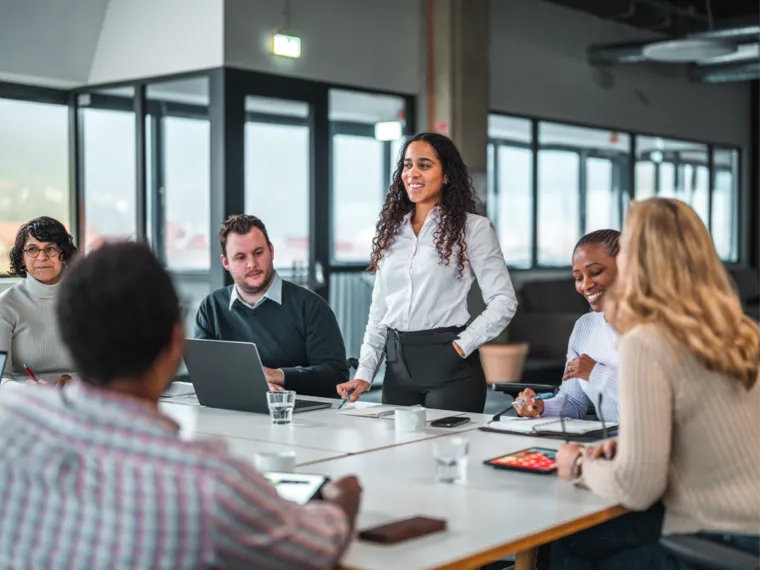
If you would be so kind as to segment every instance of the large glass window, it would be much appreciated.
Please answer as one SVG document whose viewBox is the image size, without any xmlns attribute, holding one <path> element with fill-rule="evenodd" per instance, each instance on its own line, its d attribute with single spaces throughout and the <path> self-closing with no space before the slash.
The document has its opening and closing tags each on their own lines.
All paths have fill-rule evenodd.
<svg viewBox="0 0 760 570">
<path fill-rule="evenodd" d="M 613 161 L 607 158 L 589 157 L 586 161 L 586 188 L 585 199 L 586 207 L 585 228 L 584 233 L 600 229 L 619 229 L 620 223 L 620 201 L 614 183 Z"/>
<path fill-rule="evenodd" d="M 8 266 L 8 255 L 14 243 L 16 234 L 21 224 L 41 215 L 52 216 L 70 228 L 68 126 L 68 106 L 47 104 L 5 99 L 0 99 L 0 261 L 0 273 L 6 273 Z"/>
<path fill-rule="evenodd" d="M 739 256 L 738 245 L 739 226 L 738 219 L 739 154 L 736 149 L 715 148 L 713 153 L 714 169 L 714 185 L 712 195 L 712 208 L 711 225 L 714 242 L 718 253 L 722 259 L 729 261 L 737 261 Z"/>
<path fill-rule="evenodd" d="M 636 136 L 636 198 L 640 200 L 656 196 L 678 199 L 691 205 L 704 221 L 708 224 L 709 208 L 709 170 L 708 147 L 704 144 L 646 136 Z"/>
<path fill-rule="evenodd" d="M 579 155 L 573 152 L 558 150 L 540 150 L 538 161 L 538 265 L 561 266 L 568 265 L 572 250 L 580 236 Z"/>
<path fill-rule="evenodd" d="M 335 263 L 366 263 L 369 259 L 376 224 L 396 166 L 405 130 L 405 102 L 403 98 L 385 95 L 364 93 L 332 89 L 329 98 L 329 114 L 332 136 L 332 192 L 331 199 L 332 221 L 332 258 Z"/>
<path fill-rule="evenodd" d="M 533 207 L 533 166 L 531 146 L 532 138 L 532 126 L 530 120 L 493 115 L 489 117 L 489 137 L 492 141 L 488 156 L 488 171 L 489 189 L 487 203 L 488 216 L 495 226 L 506 262 L 511 266 L 528 268 L 532 265 Z"/>
<path fill-rule="evenodd" d="M 84 98 L 80 98 L 81 115 L 83 126 L 82 149 L 84 165 L 83 179 L 84 183 L 85 249 L 88 250 L 104 242 L 134 239 L 136 231 L 136 173 L 135 116 L 132 110 L 134 91 L 133 87 L 97 92 L 87 96 L 90 106 L 84 106 Z"/>
<path fill-rule="evenodd" d="M 629 183 L 630 135 L 611 131 L 538 121 L 538 173 L 533 172 L 533 120 L 491 114 L 489 120 L 488 179 L 488 214 L 494 223 L 508 264 L 514 267 L 565 266 L 569 264 L 572 247 L 582 234 L 598 229 L 620 227 L 625 206 L 630 196 Z M 531 242 L 535 233 L 538 239 L 536 246 Z M 534 202 L 534 187 L 538 196 Z"/>
<path fill-rule="evenodd" d="M 276 268 L 291 270 L 301 276 L 309 265 L 310 159 L 310 130 L 308 125 L 309 105 L 305 103 L 248 96 L 246 100 L 245 153 L 245 212 L 260 217 L 266 226 L 275 250 L 274 260 Z"/>
<path fill-rule="evenodd" d="M 168 267 L 173 271 L 206 270 L 210 267 L 210 124 L 207 117 L 208 97 L 208 81 L 205 77 L 150 85 L 146 90 L 149 115 L 154 122 L 149 130 L 148 163 L 156 176 L 149 176 L 149 203 L 151 214 L 149 227 L 154 227 L 161 233 L 153 239 L 161 247 Z"/>
</svg>

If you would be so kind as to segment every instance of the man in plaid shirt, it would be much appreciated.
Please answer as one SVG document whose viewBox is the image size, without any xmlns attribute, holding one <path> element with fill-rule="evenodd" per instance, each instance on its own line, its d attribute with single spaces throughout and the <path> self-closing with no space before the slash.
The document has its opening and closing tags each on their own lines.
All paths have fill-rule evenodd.
<svg viewBox="0 0 760 570">
<path fill-rule="evenodd" d="M 34 385 L 0 395 L 0 569 L 77 569 L 316 568 L 334 566 L 350 539 L 362 489 L 354 477 L 349 477 L 324 486 L 324 500 L 302 506 L 283 500 L 263 476 L 214 445 L 179 440 L 179 426 L 158 410 L 158 398 L 176 372 L 183 353 L 184 336 L 178 299 L 168 274 L 145 245 L 124 243 L 104 246 L 70 267 L 61 285 L 58 313 L 62 336 L 84 381 L 73 381 L 61 389 Z"/>
</svg>

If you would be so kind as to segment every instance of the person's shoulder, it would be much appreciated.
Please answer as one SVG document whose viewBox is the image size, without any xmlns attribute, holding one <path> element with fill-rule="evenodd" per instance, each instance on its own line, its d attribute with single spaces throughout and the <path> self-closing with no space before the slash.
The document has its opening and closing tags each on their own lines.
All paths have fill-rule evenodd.
<svg viewBox="0 0 760 570">
<path fill-rule="evenodd" d="M 234 285 L 230 285 L 218 289 L 212 292 L 205 297 L 201 303 L 201 307 L 207 308 L 211 305 L 221 305 L 225 307 L 229 306 L 229 303 Z"/>
<path fill-rule="evenodd" d="M 576 321 L 575 328 L 582 329 L 587 329 L 600 327 L 606 324 L 605 318 L 602 312 L 589 311 L 580 316 Z"/>
<path fill-rule="evenodd" d="M 200 440 L 181 442 L 185 453 L 192 456 L 201 474 L 214 482 L 213 488 L 218 490 L 219 486 L 230 487 L 249 487 L 256 484 L 260 491 L 266 492 L 268 485 L 264 485 L 265 479 L 247 463 L 232 455 L 223 439 L 214 437 L 206 440 Z"/>
<path fill-rule="evenodd" d="M 7 301 L 18 298 L 20 296 L 24 295 L 25 285 L 25 281 L 23 280 L 13 284 L 0 293 L 0 301 Z"/>
<path fill-rule="evenodd" d="M 292 282 L 282 279 L 282 289 L 283 303 L 288 302 L 293 302 L 309 304 L 321 304 L 326 302 L 320 295 L 310 289 Z"/>
<path fill-rule="evenodd" d="M 654 323 L 643 323 L 635 326 L 621 335 L 619 341 L 619 346 L 621 350 L 644 350 L 651 354 L 658 354 L 673 349 L 673 342 L 664 332 L 661 327 Z"/>
<path fill-rule="evenodd" d="M 10 312 L 15 311 L 17 302 L 29 297 L 25 289 L 24 280 L 19 282 L 15 283 L 0 293 L 0 314 L 6 314 Z"/>
<path fill-rule="evenodd" d="M 493 227 L 492 223 L 488 217 L 475 213 L 468 213 L 466 221 L 467 228 L 470 230 L 478 230 L 483 231 Z"/>
</svg>

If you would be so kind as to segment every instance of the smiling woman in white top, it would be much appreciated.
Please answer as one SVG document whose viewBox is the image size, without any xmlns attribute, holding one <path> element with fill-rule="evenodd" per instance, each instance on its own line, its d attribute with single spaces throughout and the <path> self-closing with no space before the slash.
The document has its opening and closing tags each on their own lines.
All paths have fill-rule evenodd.
<svg viewBox="0 0 760 570">
<path fill-rule="evenodd" d="M 383 403 L 402 405 L 417 405 L 457 411 L 482 412 L 486 397 L 486 384 L 478 350 L 481 345 L 497 336 L 511 320 L 517 305 L 513 287 L 497 238 L 489 219 L 475 214 L 476 202 L 474 189 L 461 155 L 451 140 L 439 134 L 422 133 L 409 140 L 402 149 L 373 242 L 370 270 L 376 273 L 370 313 L 355 379 L 338 386 L 339 394 L 354 401 L 369 387 L 385 354 L 387 363 L 383 389 Z M 476 278 L 486 305 L 485 310 L 467 326 L 470 316 L 467 306 L 468 291 Z"/>
<path fill-rule="evenodd" d="M 39 217 L 21 226 L 10 255 L 11 263 L 10 274 L 24 279 L 0 294 L 0 350 L 8 353 L 5 370 L 1 371 L 2 384 L 12 381 L 23 382 L 29 379 L 25 366 L 42 382 L 63 383 L 70 377 L 73 367 L 68 351 L 61 340 L 57 324 L 56 305 L 60 279 L 65 266 L 77 252 L 71 236 L 60 222 L 48 217 Z"/>
<path fill-rule="evenodd" d="M 516 404 L 515 409 L 518 415 L 530 417 L 557 416 L 584 418 L 592 405 L 598 415 L 606 420 L 618 421 L 618 365 L 617 334 L 607 321 L 603 312 L 605 295 L 617 278 L 616 258 L 620 248 L 619 243 L 620 231 L 609 229 L 593 231 L 583 237 L 574 248 L 572 269 L 577 291 L 587 299 L 593 312 L 584 315 L 577 320 L 569 341 L 566 368 L 559 394 L 555 397 L 544 401 L 532 399 L 535 394 L 530 388 L 520 393 L 516 399 L 524 399 L 524 404 Z"/>
</svg>

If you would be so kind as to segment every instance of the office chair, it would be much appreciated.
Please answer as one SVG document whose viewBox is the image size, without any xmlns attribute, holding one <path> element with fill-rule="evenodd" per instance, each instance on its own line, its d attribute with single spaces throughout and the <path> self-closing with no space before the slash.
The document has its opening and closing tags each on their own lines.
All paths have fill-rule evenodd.
<svg viewBox="0 0 760 570">
<path fill-rule="evenodd" d="M 758 570 L 760 566 L 760 559 L 755 555 L 694 535 L 673 535 L 661 537 L 660 544 L 670 553 L 677 558 L 702 570 Z"/>
</svg>

